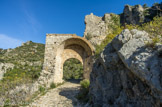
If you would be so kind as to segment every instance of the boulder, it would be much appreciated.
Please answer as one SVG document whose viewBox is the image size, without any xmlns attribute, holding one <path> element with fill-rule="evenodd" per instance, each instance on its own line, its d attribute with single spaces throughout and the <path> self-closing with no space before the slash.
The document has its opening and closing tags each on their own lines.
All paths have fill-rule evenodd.
<svg viewBox="0 0 162 107">
<path fill-rule="evenodd" d="M 153 48 L 148 46 L 147 47 L 147 42 L 151 41 L 148 34 L 144 31 L 139 31 L 135 29 L 130 31 L 127 29 L 122 31 L 122 33 L 116 36 L 112 41 L 112 42 L 107 45 L 94 64 L 92 72 L 90 76 L 90 87 L 89 94 L 91 98 L 91 102 L 93 106 L 98 107 L 102 106 L 103 107 L 111 106 L 120 107 L 129 107 L 127 106 L 134 107 L 160 107 L 162 103 L 162 48 L 162 44 L 159 44 Z"/>
</svg>

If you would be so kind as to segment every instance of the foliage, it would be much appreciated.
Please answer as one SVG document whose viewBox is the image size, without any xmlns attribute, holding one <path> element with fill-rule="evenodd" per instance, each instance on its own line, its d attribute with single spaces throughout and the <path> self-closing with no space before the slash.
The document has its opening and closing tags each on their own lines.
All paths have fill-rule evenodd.
<svg viewBox="0 0 162 107">
<path fill-rule="evenodd" d="M 70 79 L 82 79 L 83 75 L 83 67 L 80 61 L 76 59 L 72 58 L 70 59 L 69 59 L 66 61 L 65 62 L 63 68 L 63 79 L 67 80 Z"/>
<path fill-rule="evenodd" d="M 162 43 L 162 39 L 159 38 L 162 38 L 162 17 L 154 17 L 154 18 L 151 22 L 145 23 L 140 26 L 141 25 L 125 25 L 125 27 L 121 26 L 120 27 L 119 21 L 120 23 L 120 20 L 116 20 L 116 19 L 117 18 L 113 18 L 114 20 L 115 21 L 116 21 L 116 26 L 112 25 L 108 26 L 111 27 L 112 27 L 113 31 L 113 32 L 108 34 L 105 39 L 104 39 L 100 45 L 96 45 L 95 48 L 96 48 L 95 55 L 97 57 L 98 57 L 100 53 L 108 43 L 110 43 L 115 36 L 119 34 L 120 34 L 120 33 L 123 29 L 127 29 L 131 30 L 134 29 L 143 30 L 147 32 L 147 34 L 148 32 L 153 41 L 152 43 L 149 43 L 149 45 L 154 46 L 158 41 L 158 43 Z"/>
<path fill-rule="evenodd" d="M 43 86 L 40 86 L 39 89 L 40 93 L 45 93 L 45 89 L 46 90 Z"/>
<path fill-rule="evenodd" d="M 143 7 L 144 9 L 148 8 L 147 4 L 144 4 Z"/>
<path fill-rule="evenodd" d="M 100 45 L 96 45 L 95 48 L 96 48 L 95 55 L 96 59 L 98 57 L 100 53 L 108 43 L 110 43 L 115 36 L 119 34 L 120 34 L 120 33 L 122 30 L 122 28 L 118 27 L 118 29 L 117 27 L 115 31 L 113 31 L 113 33 L 108 34 L 105 39 L 104 39 Z"/>
<path fill-rule="evenodd" d="M 88 93 L 89 93 L 89 89 L 90 81 L 86 79 L 84 81 L 83 79 L 80 83 L 81 87 L 80 91 L 76 97 L 77 97 L 77 99 L 83 102 L 88 102 L 89 98 Z"/>
<path fill-rule="evenodd" d="M 4 75 L 2 80 L 0 82 L 0 97 L 3 96 L 8 99 L 12 98 L 13 99 L 8 92 L 15 89 L 15 87 L 20 86 L 23 84 L 27 84 L 31 83 L 35 81 L 39 78 L 41 70 L 42 70 L 42 66 L 44 57 L 44 44 L 34 43 L 30 41 L 31 42 L 25 43 L 23 45 L 14 49 L 6 50 L 0 50 L 0 63 L 10 63 L 14 64 L 14 68 L 12 69 L 8 69 Z M 16 101 L 17 99 L 17 101 L 21 100 L 20 97 L 16 97 L 18 98 L 14 99 Z M 19 95 L 15 93 L 15 96 L 19 96 Z M 24 98 L 23 100 L 25 100 Z"/>
<path fill-rule="evenodd" d="M 162 17 L 154 17 L 153 21 L 152 21 L 148 23 L 143 24 L 142 27 L 138 28 L 145 31 L 149 33 L 149 35 L 152 39 L 152 43 L 148 43 L 147 46 L 148 44 L 152 47 L 154 47 L 156 43 L 162 43 L 162 29 L 161 31 L 162 27 Z"/>
<path fill-rule="evenodd" d="M 82 80 L 80 83 L 81 87 L 87 89 L 89 88 L 90 82 L 89 80 L 85 79 L 86 80 Z"/>
<path fill-rule="evenodd" d="M 144 17 L 145 16 L 149 16 L 150 14 L 149 13 L 149 9 L 145 9 L 143 12 Z"/>
<path fill-rule="evenodd" d="M 119 28 L 120 26 L 120 16 L 118 15 L 116 15 L 112 13 L 110 14 L 111 16 L 111 24 L 108 25 L 108 27 L 110 30 L 111 28 L 113 32 Z"/>
<path fill-rule="evenodd" d="M 4 107 L 11 107 L 10 104 L 10 100 L 8 99 L 6 99 L 4 105 Z"/>
<path fill-rule="evenodd" d="M 108 43 L 110 43 L 115 36 L 119 34 L 122 30 L 122 28 L 120 26 L 120 17 L 118 15 L 112 14 L 111 15 L 111 23 L 112 21 L 111 25 L 110 23 L 108 27 L 113 30 L 112 31 L 112 32 L 107 35 L 105 39 L 104 39 L 100 45 L 96 45 L 95 47 L 96 51 L 95 52 L 95 56 L 98 57 L 100 53 Z"/>
<path fill-rule="evenodd" d="M 149 34 L 150 38 L 152 38 L 152 42 L 151 43 L 147 43 L 146 45 L 152 47 L 154 47 L 156 43 L 162 43 L 162 38 L 161 40 L 162 36 L 162 29 L 161 31 L 162 27 L 162 17 L 154 17 L 153 20 L 147 23 L 142 24 L 141 26 L 135 25 L 126 25 L 126 28 L 130 30 L 135 29 L 136 29 L 140 30 L 145 31 Z"/>
<path fill-rule="evenodd" d="M 138 28 L 141 30 L 143 30 L 149 33 L 152 39 L 153 38 L 158 36 L 158 35 L 162 36 L 162 29 L 161 31 L 162 27 L 162 17 L 155 17 L 154 16 L 153 21 L 146 23 L 145 23 L 140 27 Z"/>
<path fill-rule="evenodd" d="M 51 89 L 56 88 L 56 84 L 52 82 L 50 85 L 50 87 Z"/>
<path fill-rule="evenodd" d="M 156 2 L 156 3 L 153 4 L 153 6 L 158 6 L 160 4 Z"/>
<path fill-rule="evenodd" d="M 4 52 L 0 54 L 0 61 L 2 61 L 6 63 L 12 63 L 16 66 L 12 69 L 9 69 L 4 75 L 4 77 L 2 81 L 5 82 L 5 80 L 15 81 L 20 80 L 24 81 L 24 76 L 27 79 L 31 80 L 35 80 L 39 77 L 42 67 L 44 56 L 44 44 L 41 44 L 30 42 L 30 44 L 24 44 L 24 45 L 11 50 L 10 52 L 4 51 Z"/>
</svg>

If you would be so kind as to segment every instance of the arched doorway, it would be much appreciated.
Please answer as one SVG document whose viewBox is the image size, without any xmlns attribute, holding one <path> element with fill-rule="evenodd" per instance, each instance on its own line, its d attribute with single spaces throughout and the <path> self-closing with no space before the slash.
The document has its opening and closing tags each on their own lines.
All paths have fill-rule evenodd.
<svg viewBox="0 0 162 107">
<path fill-rule="evenodd" d="M 44 84 L 50 84 L 51 82 L 58 83 L 62 83 L 63 81 L 63 65 L 66 60 L 72 58 L 78 59 L 83 65 L 83 78 L 88 79 L 89 79 L 90 73 L 92 69 L 92 63 L 93 65 L 92 57 L 93 53 L 94 53 L 92 45 L 84 38 L 71 34 L 47 34 L 46 41 L 45 51 L 45 55 L 43 67 L 43 70 L 41 78 L 44 82 Z"/>
</svg>

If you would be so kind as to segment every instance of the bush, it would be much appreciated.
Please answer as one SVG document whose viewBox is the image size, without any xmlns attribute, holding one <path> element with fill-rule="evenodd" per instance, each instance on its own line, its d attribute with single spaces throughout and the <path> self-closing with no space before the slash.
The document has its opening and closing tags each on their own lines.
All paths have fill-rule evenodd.
<svg viewBox="0 0 162 107">
<path fill-rule="evenodd" d="M 95 56 L 97 59 L 99 55 L 103 50 L 107 44 L 111 42 L 114 37 L 119 34 L 120 34 L 120 32 L 124 29 L 122 27 L 118 26 L 119 27 L 115 28 L 117 30 L 115 30 L 111 33 L 107 35 L 105 39 L 104 39 L 100 45 L 96 45 L 95 48 L 96 49 L 95 52 Z"/>
<path fill-rule="evenodd" d="M 82 79 L 83 77 L 83 67 L 80 61 L 76 59 L 72 58 L 70 59 L 69 59 L 66 61 L 65 62 L 63 68 L 63 79 L 67 80 L 70 79 Z"/>
<path fill-rule="evenodd" d="M 84 81 L 83 79 L 80 83 L 81 87 L 80 91 L 76 97 L 77 97 L 77 99 L 83 102 L 88 102 L 89 98 L 88 93 L 89 93 L 89 89 L 90 81 L 86 79 Z"/>
<path fill-rule="evenodd" d="M 147 23 L 142 24 L 141 26 L 137 25 L 128 25 L 128 24 L 123 27 L 122 25 L 121 27 L 119 23 L 118 25 L 119 21 L 119 20 L 116 19 L 118 18 L 114 16 L 113 21 L 117 21 L 114 23 L 116 23 L 116 26 L 112 24 L 113 25 L 108 26 L 113 28 L 113 32 L 107 35 L 105 39 L 104 39 L 100 45 L 96 45 L 95 47 L 96 49 L 95 53 L 95 57 L 98 58 L 99 55 L 103 50 L 107 44 L 111 42 L 113 38 L 119 34 L 120 34 L 123 29 L 127 29 L 131 30 L 134 29 L 143 30 L 147 32 L 147 34 L 148 32 L 151 39 L 152 37 L 152 43 L 147 43 L 147 47 L 148 46 L 154 47 L 156 43 L 162 43 L 162 38 L 161 40 L 162 36 L 162 17 L 154 17 L 152 21 Z"/>
<path fill-rule="evenodd" d="M 12 107 L 10 104 L 10 100 L 8 98 L 6 101 L 5 99 L 4 106 L 5 107 Z"/>
<path fill-rule="evenodd" d="M 90 84 L 90 81 L 86 79 L 84 80 L 83 80 L 80 82 L 81 88 L 86 89 L 88 89 Z"/>
<path fill-rule="evenodd" d="M 50 86 L 51 89 L 56 88 L 56 84 L 55 83 L 51 83 Z"/>
<path fill-rule="evenodd" d="M 42 86 L 39 87 L 39 92 L 41 93 L 45 93 L 45 91 L 46 89 Z"/>
</svg>

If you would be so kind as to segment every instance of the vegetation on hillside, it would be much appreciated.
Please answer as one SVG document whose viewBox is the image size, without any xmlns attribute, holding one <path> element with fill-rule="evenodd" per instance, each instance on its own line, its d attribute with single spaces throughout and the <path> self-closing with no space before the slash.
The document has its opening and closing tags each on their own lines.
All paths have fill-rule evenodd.
<svg viewBox="0 0 162 107">
<path fill-rule="evenodd" d="M 63 67 L 63 79 L 67 80 L 70 79 L 82 79 L 83 77 L 83 66 L 79 60 L 72 58 L 67 60 L 66 60 Z"/>
<path fill-rule="evenodd" d="M 19 85 L 31 83 L 36 80 L 37 80 L 39 76 L 42 69 L 43 62 L 44 56 L 44 44 L 34 43 L 30 41 L 26 43 L 25 43 L 21 46 L 14 49 L 2 50 L 0 52 L 0 63 L 10 63 L 14 64 L 14 68 L 12 69 L 8 69 L 6 73 L 4 74 L 3 78 L 0 82 L 0 96 L 2 95 L 9 90 L 11 90 L 15 88 L 17 86 L 21 86 Z"/>
<path fill-rule="evenodd" d="M 123 30 L 121 26 L 120 28 L 120 17 L 116 15 L 112 14 L 111 13 L 112 18 L 111 16 L 112 25 L 111 23 L 108 27 L 113 30 L 112 31 L 112 32 L 107 35 L 105 39 L 104 39 L 100 45 L 96 45 L 95 47 L 96 51 L 95 49 L 95 55 L 97 58 L 100 53 L 108 43 L 110 43 L 115 36 L 117 35 Z"/>
<path fill-rule="evenodd" d="M 8 69 L 3 78 L 0 82 L 0 96 L 3 96 L 5 91 L 13 89 L 17 86 L 24 84 L 31 83 L 35 81 L 39 78 L 43 63 L 44 55 L 44 44 L 34 43 L 30 41 L 26 43 L 25 43 L 21 46 L 14 49 L 10 49 L 6 50 L 0 49 L 0 63 L 11 63 L 15 65 L 13 69 Z M 120 17 L 116 15 L 112 14 L 111 15 L 111 19 L 112 23 L 108 27 L 113 31 L 109 33 L 101 44 L 95 46 L 96 50 L 95 52 L 95 56 L 98 57 L 100 53 L 108 43 L 110 43 L 115 36 L 119 34 L 120 34 L 123 29 L 130 29 L 128 30 L 134 29 L 143 30 L 149 33 L 149 35 L 152 39 L 152 43 L 148 43 L 148 45 L 154 47 L 156 43 L 162 43 L 162 17 L 156 17 L 151 21 L 147 23 L 145 23 L 141 25 L 129 25 L 121 26 L 120 23 Z M 65 62 L 63 66 L 63 79 L 67 80 L 72 79 L 83 79 L 83 65 L 76 59 L 70 59 L 66 61 Z M 90 84 L 89 80 L 84 80 L 80 82 L 81 86 L 81 90 L 77 97 L 78 99 L 86 101 L 88 100 L 89 83 Z M 39 87 L 39 91 L 44 93 L 45 92 L 45 88 L 43 87 Z M 55 88 L 57 84 L 51 83 L 49 88 Z M 90 40 L 92 36 L 88 34 L 87 39 Z M 146 10 L 145 12 L 146 16 L 148 13 Z M 144 5 L 145 8 L 147 8 L 147 5 Z M 8 99 L 5 101 L 9 101 Z"/>
<path fill-rule="evenodd" d="M 149 35 L 149 37 L 153 40 L 151 41 L 153 42 L 149 43 L 146 44 L 152 47 L 154 47 L 156 43 L 161 43 L 162 45 L 162 29 L 161 31 L 162 27 L 162 17 L 154 17 L 153 20 L 147 23 L 142 24 L 141 26 L 137 25 L 126 25 L 126 28 L 130 30 L 135 29 L 141 30 L 142 31 L 146 31 Z"/>
<path fill-rule="evenodd" d="M 162 27 L 162 17 L 153 17 L 155 18 L 151 21 L 147 23 L 142 24 L 141 26 L 139 25 L 126 25 L 123 27 L 124 26 L 120 26 L 120 22 L 119 18 L 118 20 L 115 18 L 114 19 L 116 20 L 113 20 L 118 22 L 115 23 L 118 23 L 114 26 L 115 25 L 111 25 L 109 26 L 113 27 L 113 32 L 107 35 L 106 37 L 100 45 L 94 46 L 96 47 L 96 51 L 95 56 L 97 56 L 97 58 L 100 53 L 108 43 L 110 43 L 115 36 L 121 33 L 122 30 L 127 29 L 131 30 L 133 29 L 137 29 L 142 31 L 146 31 L 152 39 L 152 43 L 149 43 L 149 45 L 153 45 L 153 46 L 157 43 L 162 43 L 162 29 L 161 31 Z"/>
</svg>

